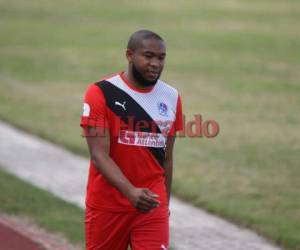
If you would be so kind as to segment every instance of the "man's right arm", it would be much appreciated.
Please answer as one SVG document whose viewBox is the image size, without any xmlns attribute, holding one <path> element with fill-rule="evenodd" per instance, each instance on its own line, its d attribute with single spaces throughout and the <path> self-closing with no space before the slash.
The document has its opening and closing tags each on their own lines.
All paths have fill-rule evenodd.
<svg viewBox="0 0 300 250">
<path fill-rule="evenodd" d="M 155 207 L 159 206 L 159 201 L 155 198 L 159 197 L 148 189 L 144 188 L 138 188 L 134 187 L 130 181 L 129 181 L 109 155 L 110 141 L 109 131 L 107 128 L 103 128 L 105 132 L 101 135 L 97 135 L 99 127 L 86 127 L 86 138 L 91 158 L 94 164 L 97 169 L 104 177 L 109 183 L 127 197 L 131 204 L 138 209 L 143 212 L 148 212 Z"/>
</svg>

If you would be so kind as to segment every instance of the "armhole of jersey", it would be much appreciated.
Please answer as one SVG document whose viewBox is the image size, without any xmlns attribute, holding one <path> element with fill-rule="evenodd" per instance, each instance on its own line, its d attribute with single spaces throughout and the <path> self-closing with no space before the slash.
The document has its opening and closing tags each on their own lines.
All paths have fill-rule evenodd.
<svg viewBox="0 0 300 250">
<path fill-rule="evenodd" d="M 175 132 L 178 131 L 184 130 L 183 129 L 183 120 L 182 107 L 182 103 L 180 95 L 178 95 L 176 109 L 176 121 L 175 119 L 177 127 Z"/>
<path fill-rule="evenodd" d="M 89 111 L 88 115 L 82 115 L 81 118 L 80 126 L 84 128 L 88 126 L 93 127 L 108 127 L 108 124 L 106 120 L 107 118 L 106 100 L 102 91 L 96 84 L 97 83 L 92 83 L 87 89 L 84 101 L 84 105 L 88 107 Z M 104 110 L 101 111 L 101 110 L 97 112 L 97 102 L 101 102 Z"/>
</svg>

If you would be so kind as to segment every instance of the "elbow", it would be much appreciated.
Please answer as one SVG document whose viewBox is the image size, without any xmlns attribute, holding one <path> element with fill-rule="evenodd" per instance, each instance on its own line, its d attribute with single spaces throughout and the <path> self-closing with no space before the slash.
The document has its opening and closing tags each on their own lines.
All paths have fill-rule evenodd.
<svg viewBox="0 0 300 250">
<path fill-rule="evenodd" d="M 97 156 L 96 152 L 92 151 L 91 153 L 90 151 L 90 158 L 93 163 L 96 164 L 98 156 Z"/>
<path fill-rule="evenodd" d="M 92 157 L 91 156 L 91 160 L 94 166 L 97 166 L 98 165 L 96 160 Z"/>
<path fill-rule="evenodd" d="M 168 170 L 172 169 L 173 165 L 173 159 L 171 158 L 166 158 L 163 165 L 164 165 L 165 169 L 170 169 Z"/>
<path fill-rule="evenodd" d="M 173 162 L 173 156 L 171 154 L 167 154 L 164 161 L 166 164 L 172 164 Z"/>
<path fill-rule="evenodd" d="M 97 166 L 101 165 L 101 162 L 106 158 L 107 154 L 105 152 L 97 151 L 98 152 L 92 151 L 90 155 L 91 160 L 95 166 Z"/>
</svg>

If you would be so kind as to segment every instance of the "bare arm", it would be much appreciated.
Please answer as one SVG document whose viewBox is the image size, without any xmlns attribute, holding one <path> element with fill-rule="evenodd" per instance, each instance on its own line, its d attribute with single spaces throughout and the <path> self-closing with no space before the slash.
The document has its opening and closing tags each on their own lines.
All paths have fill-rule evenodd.
<svg viewBox="0 0 300 250">
<path fill-rule="evenodd" d="M 98 170 L 111 185 L 121 192 L 124 196 L 128 198 L 132 205 L 138 209 L 143 212 L 148 212 L 159 205 L 159 201 L 155 199 L 157 195 L 153 193 L 148 189 L 144 188 L 138 188 L 134 187 L 122 172 L 120 168 L 116 164 L 109 155 L 110 143 L 109 131 L 106 128 L 104 131 L 104 135 L 97 136 L 97 128 L 88 127 L 88 135 L 95 135 L 93 136 L 87 136 L 86 138 L 91 158 L 95 166 Z"/>
<path fill-rule="evenodd" d="M 167 192 L 168 200 L 169 202 L 170 198 L 171 188 L 172 183 L 173 167 L 173 150 L 175 141 L 175 137 L 173 136 L 167 138 L 166 147 L 166 152 L 164 164 L 163 163 L 165 170 L 165 183 Z"/>
</svg>

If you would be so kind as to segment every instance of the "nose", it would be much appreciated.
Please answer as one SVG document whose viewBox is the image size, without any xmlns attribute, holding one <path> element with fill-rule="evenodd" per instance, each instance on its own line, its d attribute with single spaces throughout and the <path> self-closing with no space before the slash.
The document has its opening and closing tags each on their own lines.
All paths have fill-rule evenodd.
<svg viewBox="0 0 300 250">
<path fill-rule="evenodd" d="M 149 63 L 150 66 L 156 69 L 157 69 L 161 67 L 161 63 L 160 60 L 154 57 L 154 58 L 151 59 Z"/>
</svg>

